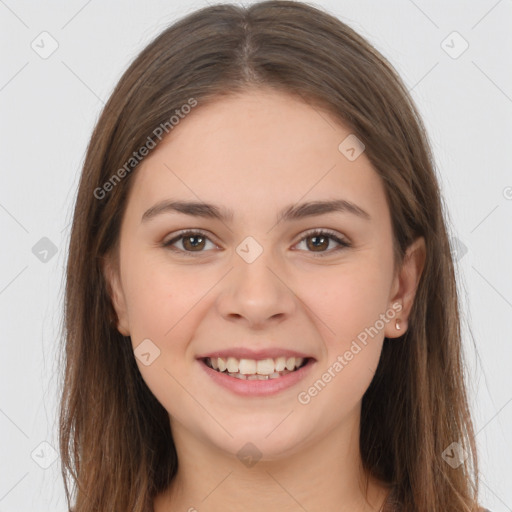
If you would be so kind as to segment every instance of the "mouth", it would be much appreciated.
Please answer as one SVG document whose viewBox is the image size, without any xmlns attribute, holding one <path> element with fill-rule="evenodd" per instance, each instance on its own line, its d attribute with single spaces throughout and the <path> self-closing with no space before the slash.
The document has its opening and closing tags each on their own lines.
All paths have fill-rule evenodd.
<svg viewBox="0 0 512 512">
<path fill-rule="evenodd" d="M 251 381 L 256 380 L 264 381 L 268 380 L 279 379 L 289 374 L 296 372 L 313 362 L 313 358 L 307 357 L 289 357 L 281 356 L 276 358 L 254 359 L 238 359 L 234 357 L 205 357 L 200 359 L 204 365 L 216 372 L 235 379 Z"/>
</svg>

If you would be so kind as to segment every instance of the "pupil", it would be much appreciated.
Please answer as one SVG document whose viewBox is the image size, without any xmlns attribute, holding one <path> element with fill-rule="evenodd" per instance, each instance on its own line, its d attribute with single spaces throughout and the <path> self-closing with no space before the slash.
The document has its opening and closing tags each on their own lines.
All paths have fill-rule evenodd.
<svg viewBox="0 0 512 512">
<path fill-rule="evenodd" d="M 319 248 L 322 244 L 325 245 L 326 237 L 324 236 L 314 236 L 310 238 L 313 240 L 321 240 L 321 242 L 320 243 L 316 242 L 313 242 L 312 245 L 315 248 Z"/>
<path fill-rule="evenodd" d="M 203 241 L 203 237 L 199 236 L 187 236 L 184 241 L 186 247 L 188 243 L 192 248 L 196 248 L 200 246 Z M 196 242 L 194 242 L 190 243 L 191 240 L 196 240 Z"/>
</svg>

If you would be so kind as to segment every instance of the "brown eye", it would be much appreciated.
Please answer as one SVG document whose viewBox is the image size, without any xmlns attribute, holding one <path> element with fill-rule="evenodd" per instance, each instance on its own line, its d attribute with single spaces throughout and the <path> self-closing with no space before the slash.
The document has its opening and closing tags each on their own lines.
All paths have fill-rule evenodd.
<svg viewBox="0 0 512 512">
<path fill-rule="evenodd" d="M 329 245 L 330 238 L 326 236 L 320 235 L 312 235 L 314 236 L 309 236 L 305 239 L 312 242 L 311 243 L 307 242 L 308 249 L 315 251 L 320 250 L 327 249 Z"/>
<path fill-rule="evenodd" d="M 307 252 L 317 253 L 316 256 L 324 256 L 351 246 L 350 242 L 341 238 L 332 232 L 324 230 L 315 230 L 308 233 L 303 237 L 299 243 L 305 242 L 306 246 Z M 328 250 L 333 241 L 338 245 L 333 248 Z"/>
<path fill-rule="evenodd" d="M 186 231 L 188 232 L 183 232 L 179 235 L 168 241 L 163 243 L 163 246 L 177 252 L 190 255 L 193 253 L 201 253 L 205 252 L 205 247 L 208 242 L 215 247 L 215 245 L 211 241 L 204 233 L 197 231 Z"/>
<path fill-rule="evenodd" d="M 188 235 L 183 238 L 183 245 L 186 250 L 190 250 L 195 251 L 196 249 L 200 250 L 204 248 L 205 242 L 205 238 L 201 235 Z"/>
</svg>

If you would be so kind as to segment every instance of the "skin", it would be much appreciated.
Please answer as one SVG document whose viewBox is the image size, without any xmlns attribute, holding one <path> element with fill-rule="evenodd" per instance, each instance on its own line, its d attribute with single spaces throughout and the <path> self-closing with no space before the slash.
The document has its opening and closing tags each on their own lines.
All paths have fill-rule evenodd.
<svg viewBox="0 0 512 512">
<path fill-rule="evenodd" d="M 292 96 L 265 89 L 256 89 L 195 108 L 141 164 L 134 178 L 121 228 L 118 253 L 106 260 L 105 274 L 111 285 L 119 332 L 130 335 L 134 349 L 148 338 L 161 352 L 148 367 L 135 359 L 146 383 L 168 412 L 179 461 L 179 471 L 171 486 L 155 499 L 155 512 L 184 510 L 216 511 L 255 510 L 305 511 L 379 511 L 389 489 L 371 477 L 366 488 L 359 451 L 360 403 L 377 367 L 384 337 L 395 338 L 404 334 L 424 262 L 425 246 L 422 237 L 412 244 L 401 268 L 394 272 L 391 220 L 383 184 L 364 153 L 351 162 L 337 147 L 351 132 L 329 115 Z M 291 388 L 266 398 L 238 396 L 214 383 L 195 359 L 200 353 L 234 347 L 266 348 L 276 346 L 302 351 L 317 359 L 307 378 Z M 298 403 L 297 394 L 309 388 L 348 349 L 359 334 L 393 306 L 399 304 L 400 331 L 395 328 L 395 318 L 388 322 L 308 404 Z M 370 221 L 344 211 L 275 224 L 278 211 L 291 204 L 341 198 L 350 200 L 370 214 Z M 234 210 L 233 220 L 225 221 L 167 212 L 142 222 L 144 212 L 161 201 L 170 199 L 214 203 Z M 161 245 L 184 229 L 203 229 L 208 239 L 197 250 L 183 238 L 173 244 L 181 254 Z M 352 245 L 343 249 L 331 238 L 315 250 L 314 237 L 304 238 L 304 232 L 314 228 L 330 229 Z M 235 250 L 248 235 L 254 238 L 264 250 L 256 260 L 248 264 Z M 254 443 L 263 456 L 253 467 L 246 467 L 236 454 L 248 442 Z"/>
</svg>

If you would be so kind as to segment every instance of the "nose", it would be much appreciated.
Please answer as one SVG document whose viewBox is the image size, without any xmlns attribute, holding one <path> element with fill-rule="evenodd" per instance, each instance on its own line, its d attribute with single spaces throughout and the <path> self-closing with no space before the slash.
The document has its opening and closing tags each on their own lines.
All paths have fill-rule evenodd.
<svg viewBox="0 0 512 512">
<path fill-rule="evenodd" d="M 264 251 L 255 261 L 248 263 L 234 253 L 234 267 L 223 282 L 223 287 L 217 299 L 217 308 L 220 315 L 228 321 L 241 323 L 252 329 L 261 329 L 271 325 L 280 323 L 293 315 L 297 307 L 297 298 L 290 285 L 287 281 L 287 276 L 283 269 L 269 255 L 271 251 Z"/>
</svg>

